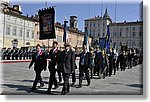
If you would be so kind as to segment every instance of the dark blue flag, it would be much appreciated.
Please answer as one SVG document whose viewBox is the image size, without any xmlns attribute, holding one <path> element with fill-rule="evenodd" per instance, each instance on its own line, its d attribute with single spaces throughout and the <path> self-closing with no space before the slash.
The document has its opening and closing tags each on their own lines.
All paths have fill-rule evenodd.
<svg viewBox="0 0 150 102">
<path fill-rule="evenodd" d="M 108 51 L 110 44 L 110 32 L 109 25 L 107 25 L 107 29 L 106 40 L 106 50 Z"/>
</svg>

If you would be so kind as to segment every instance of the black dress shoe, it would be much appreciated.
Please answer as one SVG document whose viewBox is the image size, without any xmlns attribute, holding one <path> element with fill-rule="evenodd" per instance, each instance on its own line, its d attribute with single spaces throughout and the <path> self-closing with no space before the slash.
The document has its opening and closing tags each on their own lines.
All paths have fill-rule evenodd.
<svg viewBox="0 0 150 102">
<path fill-rule="evenodd" d="M 81 88 L 82 86 L 83 85 L 78 85 L 78 88 Z"/>
<path fill-rule="evenodd" d="M 61 95 L 65 95 L 66 93 L 67 92 L 63 91 L 62 90 Z"/>
<path fill-rule="evenodd" d="M 52 93 L 49 89 L 45 92 L 48 94 L 52 94 Z"/>
</svg>

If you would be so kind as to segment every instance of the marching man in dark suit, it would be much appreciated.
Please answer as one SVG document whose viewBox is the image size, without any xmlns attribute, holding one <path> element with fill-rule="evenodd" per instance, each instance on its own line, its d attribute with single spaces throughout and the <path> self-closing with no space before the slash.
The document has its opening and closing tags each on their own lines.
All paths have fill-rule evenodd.
<svg viewBox="0 0 150 102">
<path fill-rule="evenodd" d="M 29 66 L 29 70 L 34 63 L 34 69 L 36 74 L 35 79 L 33 85 L 31 89 L 34 90 L 36 90 L 36 87 L 39 80 L 41 85 L 39 86 L 42 87 L 44 86 L 44 83 L 42 82 L 41 73 L 44 69 L 45 72 L 47 65 L 47 60 L 45 55 L 41 50 L 41 46 L 38 44 L 36 47 L 36 52 L 37 53 L 33 54 L 31 62 Z"/>
<path fill-rule="evenodd" d="M 89 71 L 91 67 L 91 62 L 92 58 L 91 53 L 87 51 L 87 48 L 84 44 L 83 48 L 83 52 L 78 55 L 80 57 L 79 66 L 79 88 L 82 87 L 82 82 L 84 74 L 85 73 L 87 81 L 87 86 L 91 85 L 90 84 L 90 80 Z"/>
<path fill-rule="evenodd" d="M 69 93 L 69 76 L 72 72 L 73 74 L 75 70 L 75 55 L 74 51 L 71 50 L 70 45 L 71 44 L 67 43 L 65 45 L 64 43 L 65 49 L 65 50 L 61 52 L 59 62 L 59 67 L 61 72 L 62 72 L 64 83 L 63 84 L 63 88 L 61 94 L 66 95 L 64 94 Z"/>
<path fill-rule="evenodd" d="M 56 68 L 57 66 L 56 65 L 58 61 L 58 56 L 60 51 L 59 51 L 57 47 L 58 43 L 59 42 L 53 41 L 53 46 L 52 44 L 53 48 L 53 49 L 50 50 L 49 57 L 50 59 L 48 68 L 49 68 L 50 73 L 49 86 L 47 92 L 49 94 L 51 94 L 52 85 L 54 84 L 55 87 L 53 88 L 56 89 L 58 88 L 57 78 L 56 80 L 56 74 L 55 76 L 57 69 Z"/>
</svg>

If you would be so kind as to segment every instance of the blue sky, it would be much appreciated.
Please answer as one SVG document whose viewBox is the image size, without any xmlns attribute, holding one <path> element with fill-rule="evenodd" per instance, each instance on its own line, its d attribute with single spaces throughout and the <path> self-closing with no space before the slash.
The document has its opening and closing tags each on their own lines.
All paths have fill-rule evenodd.
<svg viewBox="0 0 150 102">
<path fill-rule="evenodd" d="M 94 2 L 87 0 L 87 2 L 80 2 L 82 3 L 74 2 L 67 2 L 64 3 L 60 2 L 47 2 L 48 7 L 51 6 L 57 6 L 55 7 L 56 13 L 56 21 L 54 22 L 58 22 L 63 23 L 64 18 L 66 15 L 66 17 L 69 22 L 69 17 L 72 15 L 76 15 L 78 18 L 78 26 L 79 30 L 84 30 L 84 20 L 88 18 L 92 18 L 99 15 L 101 16 L 101 2 Z M 141 1 L 141 0 L 134 2 L 124 2 L 116 3 L 116 22 L 122 22 L 126 20 L 127 21 L 135 21 L 139 20 L 140 13 L 139 9 L 139 5 Z M 11 0 L 10 1 L 10 2 L 13 6 L 13 4 L 18 4 L 22 6 L 22 10 L 24 15 L 28 14 L 30 16 L 36 14 L 38 10 L 44 8 L 45 6 L 45 1 L 41 2 L 11 2 Z M 104 13 L 107 6 L 108 12 L 113 22 L 115 21 L 115 2 L 103 2 L 102 11 L 104 15 Z"/>
</svg>

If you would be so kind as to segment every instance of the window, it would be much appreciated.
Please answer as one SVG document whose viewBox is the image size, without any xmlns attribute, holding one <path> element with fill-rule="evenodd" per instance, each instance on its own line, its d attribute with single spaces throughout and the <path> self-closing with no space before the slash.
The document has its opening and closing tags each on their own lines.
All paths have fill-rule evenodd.
<svg viewBox="0 0 150 102">
<path fill-rule="evenodd" d="M 95 23 L 93 25 L 95 28 Z"/>
<path fill-rule="evenodd" d="M 103 23 L 103 26 L 105 26 L 105 23 Z"/>
<path fill-rule="evenodd" d="M 88 24 L 85 25 L 88 27 Z"/>
<path fill-rule="evenodd" d="M 21 28 L 20 31 L 19 37 L 22 37 L 22 34 L 23 30 Z"/>
<path fill-rule="evenodd" d="M 122 32 L 120 32 L 120 36 L 122 36 Z"/>
<path fill-rule="evenodd" d="M 58 35 L 56 35 L 56 41 L 58 41 Z"/>
<path fill-rule="evenodd" d="M 103 38 L 105 35 L 105 33 L 103 33 Z"/>
<path fill-rule="evenodd" d="M 95 29 L 93 29 L 93 32 L 95 32 Z"/>
<path fill-rule="evenodd" d="M 58 37 L 57 41 L 58 39 L 58 42 L 62 42 L 62 36 L 56 36 Z"/>
<path fill-rule="evenodd" d="M 27 31 L 27 33 L 26 37 L 29 38 L 29 31 Z"/>
<path fill-rule="evenodd" d="M 13 28 L 13 34 L 12 35 L 16 36 L 17 35 L 16 32 L 17 31 L 16 28 L 17 27 Z"/>
<path fill-rule="evenodd" d="M 71 27 L 74 27 L 74 23 L 71 23 Z"/>
<path fill-rule="evenodd" d="M 116 36 L 116 32 L 114 32 L 114 38 Z"/>
<path fill-rule="evenodd" d="M 32 38 L 34 38 L 34 30 L 32 33 Z"/>
<path fill-rule="evenodd" d="M 10 35 L 10 29 L 9 25 L 6 29 L 6 34 L 9 35 Z"/>
<path fill-rule="evenodd" d="M 120 31 L 122 31 L 122 28 L 120 28 Z"/>
<path fill-rule="evenodd" d="M 135 32 L 133 32 L 133 37 L 135 37 Z"/>
<path fill-rule="evenodd" d="M 140 38 L 141 37 L 143 36 L 143 35 L 141 31 L 139 33 Z"/>
<path fill-rule="evenodd" d="M 77 45 L 79 45 L 79 40 L 77 40 Z"/>
<path fill-rule="evenodd" d="M 133 27 L 133 30 L 135 30 L 135 27 Z"/>
<path fill-rule="evenodd" d="M 125 29 L 128 31 L 128 28 Z"/>
</svg>

